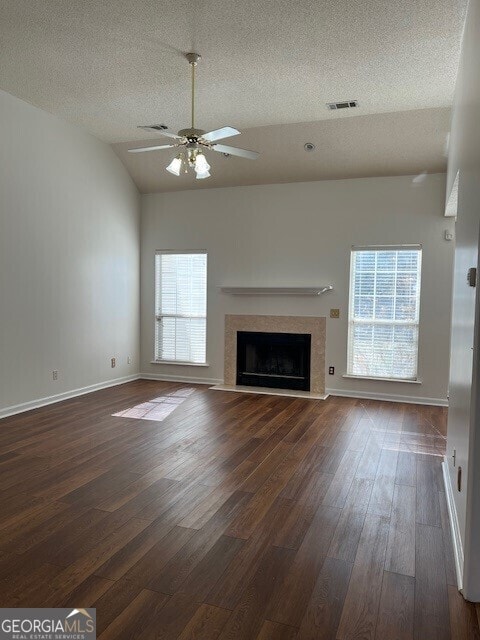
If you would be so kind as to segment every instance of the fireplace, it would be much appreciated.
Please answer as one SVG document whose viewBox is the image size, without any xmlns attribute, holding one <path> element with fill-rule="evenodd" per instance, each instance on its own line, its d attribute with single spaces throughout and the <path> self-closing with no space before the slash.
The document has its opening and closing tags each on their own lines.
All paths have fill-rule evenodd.
<svg viewBox="0 0 480 640">
<path fill-rule="evenodd" d="M 310 391 L 311 334 L 258 332 L 250 331 L 237 331 L 237 369 L 236 384 L 240 385 Z"/>
<path fill-rule="evenodd" d="M 298 394 L 304 397 L 325 398 L 325 351 L 326 317 L 298 316 L 238 315 L 225 314 L 224 380 L 221 387 L 228 390 L 251 388 L 253 392 L 258 384 L 259 392 L 290 395 Z M 242 385 L 238 383 L 237 372 L 250 373 L 246 368 L 237 366 L 238 348 L 238 336 L 242 333 L 258 333 L 262 336 L 276 334 L 303 335 L 310 336 L 310 358 L 305 356 L 304 361 L 309 369 L 303 377 L 309 378 L 309 385 L 303 381 L 304 388 L 291 389 L 292 379 L 288 379 L 290 389 L 285 383 L 285 377 L 282 384 L 272 380 L 271 375 L 263 376 L 258 376 L 262 371 L 257 372 L 257 381 L 252 380 L 252 376 L 246 376 Z M 259 385 L 267 383 L 272 385 L 269 390 Z M 260 384 L 259 378 L 264 378 Z"/>
</svg>

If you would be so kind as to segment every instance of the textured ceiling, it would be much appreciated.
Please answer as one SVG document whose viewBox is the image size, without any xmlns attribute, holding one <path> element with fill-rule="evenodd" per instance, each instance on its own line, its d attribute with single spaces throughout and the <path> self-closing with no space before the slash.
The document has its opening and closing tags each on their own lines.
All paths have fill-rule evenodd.
<svg viewBox="0 0 480 640">
<path fill-rule="evenodd" d="M 197 180 L 191 175 L 173 176 L 164 169 L 175 155 L 175 149 L 136 154 L 128 154 L 127 149 L 141 144 L 123 143 L 113 144 L 114 149 L 143 193 L 254 184 L 261 184 L 375 176 L 405 175 L 442 172 L 446 170 L 446 145 L 450 124 L 450 108 L 438 108 L 371 115 L 324 121 L 262 127 L 245 130 L 241 135 L 226 141 L 232 145 L 258 150 L 262 155 L 255 161 L 234 157 L 225 158 L 221 153 L 207 152 L 208 160 L 212 167 L 212 177 L 205 180 Z M 307 141 L 316 144 L 315 151 L 306 153 L 303 146 Z"/>
<path fill-rule="evenodd" d="M 259 174 L 271 175 L 265 160 L 286 150 L 277 131 L 270 140 L 266 125 L 325 120 L 332 124 L 290 127 L 283 139 L 303 145 L 305 134 L 326 133 L 327 143 L 318 136 L 319 154 L 335 155 L 335 143 L 342 145 L 336 161 L 343 157 L 346 170 L 352 164 L 352 149 L 348 149 L 347 131 L 354 145 L 353 155 L 367 153 L 375 161 L 371 148 L 380 147 L 382 160 L 397 141 L 405 152 L 397 153 L 399 165 L 410 152 L 395 127 L 395 140 L 374 140 L 369 134 L 388 130 L 387 120 L 365 120 L 358 131 L 338 123 L 350 120 L 348 116 L 447 107 L 451 105 L 466 0 L 357 0 L 174 0 L 0 0 L 0 88 L 77 124 L 109 142 L 145 139 L 146 134 L 135 126 L 159 121 L 176 130 L 189 124 L 189 70 L 182 53 L 195 49 L 204 57 L 198 68 L 198 126 L 207 130 L 228 124 L 243 129 L 261 127 L 242 136 L 242 143 L 266 153 L 254 168 L 245 168 L 247 181 L 256 182 Z M 135 176 L 141 163 L 145 163 L 145 176 L 139 180 L 147 191 L 154 188 L 153 163 L 162 161 L 160 157 L 128 161 Z M 325 102 L 358 98 L 361 109 L 348 112 L 327 112 Z M 420 129 L 418 142 L 407 136 L 421 163 L 423 142 L 432 145 Z M 424 122 L 428 131 L 443 118 L 438 111 L 432 124 L 422 115 L 411 122 Z M 222 160 L 226 177 L 240 160 Z M 316 172 L 326 173 L 320 159 Z M 439 163 L 434 154 L 429 163 Z M 403 115 L 397 122 L 407 123 Z"/>
</svg>

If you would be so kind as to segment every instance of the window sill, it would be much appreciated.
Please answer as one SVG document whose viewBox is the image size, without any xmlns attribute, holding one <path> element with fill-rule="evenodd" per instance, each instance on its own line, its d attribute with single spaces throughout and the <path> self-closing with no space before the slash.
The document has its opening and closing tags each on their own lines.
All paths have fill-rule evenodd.
<svg viewBox="0 0 480 640">
<path fill-rule="evenodd" d="M 185 361 L 181 361 L 159 360 L 153 360 L 155 361 L 150 361 L 151 364 L 155 364 L 162 365 L 166 364 L 171 365 L 189 366 L 198 367 L 210 367 L 209 363 L 197 363 Z"/>
<path fill-rule="evenodd" d="M 408 383 L 411 384 L 422 384 L 422 381 L 418 379 L 414 380 L 406 379 L 392 378 L 388 378 L 368 376 L 364 376 L 349 374 L 343 374 L 342 377 L 345 378 L 364 380 L 368 380 L 382 382 Z"/>
</svg>

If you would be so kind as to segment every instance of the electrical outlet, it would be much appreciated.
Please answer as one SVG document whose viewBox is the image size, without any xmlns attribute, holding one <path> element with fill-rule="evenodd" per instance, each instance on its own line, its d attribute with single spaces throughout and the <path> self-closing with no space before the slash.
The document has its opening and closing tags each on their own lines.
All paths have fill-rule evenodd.
<svg viewBox="0 0 480 640">
<path fill-rule="evenodd" d="M 117 358 L 113 357 L 111 359 L 111 368 L 115 368 L 116 366 L 116 359 Z"/>
<path fill-rule="evenodd" d="M 54 381 L 58 380 L 58 370 L 53 370 L 52 373 L 52 378 Z"/>
<path fill-rule="evenodd" d="M 129 366 L 132 362 L 132 358 L 133 357 L 129 356 L 127 358 L 127 363 Z"/>
<path fill-rule="evenodd" d="M 329 366 L 328 371 L 329 375 L 334 375 L 335 370 L 334 366 Z"/>
<path fill-rule="evenodd" d="M 338 319 L 340 316 L 340 310 L 338 309 L 330 309 L 330 318 Z"/>
</svg>

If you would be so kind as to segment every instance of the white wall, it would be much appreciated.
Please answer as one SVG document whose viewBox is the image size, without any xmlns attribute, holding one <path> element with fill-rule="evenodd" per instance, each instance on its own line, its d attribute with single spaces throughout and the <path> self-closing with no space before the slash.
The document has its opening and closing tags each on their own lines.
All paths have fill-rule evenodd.
<svg viewBox="0 0 480 640">
<path fill-rule="evenodd" d="M 327 387 L 344 393 L 383 394 L 444 401 L 447 396 L 449 352 L 451 287 L 453 243 L 444 240 L 444 230 L 453 228 L 453 221 L 443 218 L 445 183 L 445 175 L 439 174 L 414 183 L 411 177 L 377 178 L 228 188 L 147 195 L 142 198 L 142 294 L 141 299 L 142 373 L 216 380 L 223 378 L 223 338 L 224 314 L 229 313 L 328 316 L 330 308 L 340 308 L 341 318 L 336 320 L 327 319 L 327 349 L 326 366 L 335 365 L 335 376 L 326 376 Z M 423 243 L 423 261 L 419 366 L 422 385 L 345 379 L 347 348 L 347 324 L 350 248 L 352 244 L 396 244 Z M 156 249 L 181 250 L 204 249 L 208 251 L 208 368 L 151 364 L 154 348 L 154 254 Z M 251 298 L 228 296 L 217 291 L 221 285 L 256 286 L 320 285 L 332 283 L 335 290 L 318 298 Z"/>
<path fill-rule="evenodd" d="M 14 411 L 7 408 L 129 375 L 138 371 L 139 353 L 139 195 L 125 169 L 108 146 L 80 130 L 4 92 L 0 93 L 0 415 Z M 117 367 L 112 369 L 109 362 L 112 355 L 117 357 Z M 60 372 L 58 382 L 51 379 L 54 368 Z M 127 365 L 127 355 L 133 356 L 133 365 Z"/>
<path fill-rule="evenodd" d="M 468 269 L 478 265 L 478 253 L 480 210 L 480 76 L 479 71 L 480 49 L 480 0 L 471 0 L 467 16 L 453 114 L 448 171 L 448 189 L 452 186 L 458 170 L 459 174 L 458 205 L 458 218 L 456 226 L 456 250 L 455 255 L 450 392 L 450 403 L 446 459 L 460 533 L 460 541 L 465 553 L 463 592 L 467 599 L 480 602 L 480 439 L 478 433 L 480 426 L 480 408 L 478 404 L 480 377 L 478 370 L 480 366 L 478 333 L 479 323 L 479 300 L 475 289 L 468 286 L 466 278 Z M 457 474 L 459 465 L 463 471 L 462 491 L 457 491 Z M 457 463 L 454 468 L 452 455 L 455 449 Z"/>
</svg>

